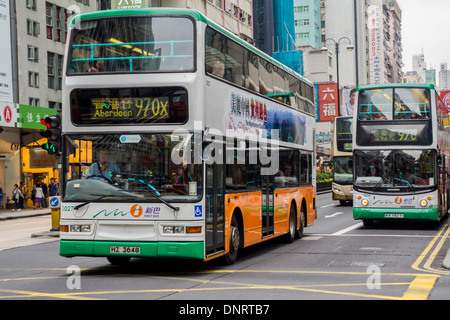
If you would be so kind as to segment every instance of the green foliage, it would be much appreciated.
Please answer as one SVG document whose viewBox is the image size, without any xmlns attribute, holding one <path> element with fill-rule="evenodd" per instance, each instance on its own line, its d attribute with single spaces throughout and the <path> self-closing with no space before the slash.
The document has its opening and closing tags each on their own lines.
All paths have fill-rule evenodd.
<svg viewBox="0 0 450 320">
<path fill-rule="evenodd" d="M 333 173 L 331 172 L 327 172 L 325 173 L 318 173 L 316 176 L 316 181 L 319 182 L 329 182 L 333 180 Z"/>
</svg>

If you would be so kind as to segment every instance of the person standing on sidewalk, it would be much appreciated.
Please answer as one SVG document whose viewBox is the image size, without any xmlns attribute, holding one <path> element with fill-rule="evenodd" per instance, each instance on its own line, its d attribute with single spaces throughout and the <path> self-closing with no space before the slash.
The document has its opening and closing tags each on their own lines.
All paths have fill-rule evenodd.
<svg viewBox="0 0 450 320">
<path fill-rule="evenodd" d="M 23 200 L 23 195 L 19 188 L 17 184 L 15 184 L 12 193 L 12 199 L 14 202 L 14 206 L 12 210 L 14 212 L 16 207 L 18 208 L 17 211 L 21 211 L 20 202 L 19 200 L 22 198 Z"/>
<path fill-rule="evenodd" d="M 58 192 L 58 187 L 57 183 L 56 183 L 54 178 L 52 178 L 50 179 L 51 183 L 49 185 L 49 195 L 52 196 L 57 196 Z"/>
<path fill-rule="evenodd" d="M 36 186 L 36 192 L 35 205 L 34 209 L 37 209 L 39 206 L 39 209 L 42 209 L 42 200 L 44 196 L 44 194 L 40 183 L 39 182 Z"/>
</svg>

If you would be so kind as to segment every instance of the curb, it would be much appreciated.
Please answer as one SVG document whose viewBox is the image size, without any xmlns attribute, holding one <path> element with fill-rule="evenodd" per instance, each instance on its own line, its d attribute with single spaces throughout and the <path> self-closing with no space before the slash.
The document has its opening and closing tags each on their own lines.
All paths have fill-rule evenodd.
<svg viewBox="0 0 450 320">
<path fill-rule="evenodd" d="M 46 237 L 50 237 L 59 238 L 60 236 L 60 231 L 50 231 L 46 232 L 42 232 L 34 233 L 31 235 L 31 238 Z"/>
<path fill-rule="evenodd" d="M 449 269 L 450 269 L 450 248 L 447 252 L 447 253 L 442 264 L 444 268 Z"/>
</svg>

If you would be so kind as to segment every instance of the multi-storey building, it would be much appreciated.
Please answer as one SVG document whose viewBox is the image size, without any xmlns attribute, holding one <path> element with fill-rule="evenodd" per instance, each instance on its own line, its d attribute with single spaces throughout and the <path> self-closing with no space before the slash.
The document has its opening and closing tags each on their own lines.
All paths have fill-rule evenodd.
<svg viewBox="0 0 450 320">
<path fill-rule="evenodd" d="M 416 71 L 420 78 L 421 78 L 421 82 L 424 83 L 426 78 L 426 65 L 424 53 L 423 52 L 419 54 L 417 54 L 412 56 L 413 67 L 413 71 Z"/>
<path fill-rule="evenodd" d="M 384 18 L 385 22 L 389 26 L 386 31 L 388 31 L 385 37 L 386 41 L 385 46 L 385 52 L 388 59 L 385 62 L 386 82 L 391 83 L 401 83 L 402 79 L 402 69 L 403 65 L 402 61 L 403 55 L 403 51 L 401 31 L 402 12 L 396 0 L 384 0 L 383 5 Z M 423 77 L 425 80 L 425 73 Z"/>
<path fill-rule="evenodd" d="M 337 78 L 337 67 L 335 43 L 339 43 L 339 81 L 341 87 L 347 86 L 352 87 L 358 84 L 369 84 L 369 51 L 368 46 L 369 42 L 368 17 L 369 0 L 342 0 L 338 1 L 332 0 L 321 0 L 321 7 L 322 47 L 327 48 L 332 53 L 333 77 L 334 82 Z M 345 49 L 350 45 L 354 46 L 354 50 L 350 52 Z"/>
<path fill-rule="evenodd" d="M 321 15 L 320 0 L 294 0 L 294 13 L 295 35 L 295 42 L 297 46 L 309 46 L 315 49 L 319 49 L 322 47 L 321 34 L 322 34 L 321 27 Z"/>
<path fill-rule="evenodd" d="M 25 1 L 16 1 L 17 52 L 18 90 L 18 99 L 17 103 L 59 109 L 61 108 L 61 101 L 63 57 L 67 31 L 67 20 L 73 13 L 97 10 L 97 0 L 48 0 L 44 1 L 32 0 Z"/>
<path fill-rule="evenodd" d="M 450 82 L 449 84 L 450 77 L 450 71 L 448 70 L 447 63 L 442 63 L 440 64 L 439 77 L 439 86 L 440 90 L 449 90 L 450 88 Z"/>
</svg>

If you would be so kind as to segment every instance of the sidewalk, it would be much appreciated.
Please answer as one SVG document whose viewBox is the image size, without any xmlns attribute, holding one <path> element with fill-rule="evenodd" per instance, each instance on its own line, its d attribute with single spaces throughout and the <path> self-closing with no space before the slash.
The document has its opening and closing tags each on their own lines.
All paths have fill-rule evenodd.
<svg viewBox="0 0 450 320">
<path fill-rule="evenodd" d="M 34 217 L 38 216 L 51 215 L 51 208 L 46 208 L 34 210 L 32 207 L 28 207 L 19 211 L 15 210 L 14 212 L 10 209 L 0 209 L 0 221 L 11 219 L 16 219 Z M 31 236 L 32 238 L 49 236 L 52 237 L 59 237 L 59 231 L 50 231 L 51 225 L 49 227 L 49 231 L 44 232 L 34 233 Z"/>
</svg>

